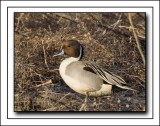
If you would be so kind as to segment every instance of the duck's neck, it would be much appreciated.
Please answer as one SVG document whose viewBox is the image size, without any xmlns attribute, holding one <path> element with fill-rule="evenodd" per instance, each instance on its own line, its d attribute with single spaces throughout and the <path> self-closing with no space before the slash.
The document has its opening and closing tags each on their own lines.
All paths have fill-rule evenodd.
<svg viewBox="0 0 160 126">
<path fill-rule="evenodd" d="M 71 57 L 67 58 L 61 62 L 63 63 L 60 64 L 60 70 L 59 68 L 60 71 L 61 76 L 64 72 L 65 74 L 65 70 L 68 65 L 72 63 L 80 60 L 82 56 L 82 50 L 83 52 L 81 45 L 80 48 L 80 53 L 78 57 Z"/>
<path fill-rule="evenodd" d="M 78 57 L 77 58 L 76 57 L 77 61 L 81 59 L 82 57 L 83 50 L 81 45 L 80 47 L 80 53 Z"/>
<path fill-rule="evenodd" d="M 71 57 L 64 59 L 66 60 L 70 60 L 71 62 L 78 61 L 82 58 L 82 55 L 83 51 L 82 46 L 80 46 L 80 50 L 79 55 L 78 57 Z"/>
</svg>

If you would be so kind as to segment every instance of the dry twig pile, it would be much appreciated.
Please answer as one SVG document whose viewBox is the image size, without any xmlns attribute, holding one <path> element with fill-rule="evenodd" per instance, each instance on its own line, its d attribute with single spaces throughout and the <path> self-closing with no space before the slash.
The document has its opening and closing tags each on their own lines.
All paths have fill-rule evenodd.
<svg viewBox="0 0 160 126">
<path fill-rule="evenodd" d="M 86 109 L 88 111 L 146 111 L 146 92 L 145 59 L 146 51 L 145 28 L 145 14 L 143 13 L 90 13 L 15 13 L 15 32 L 14 36 L 15 40 L 14 52 L 15 58 L 15 72 L 14 76 L 15 100 L 14 107 L 15 111 L 78 111 L 85 97 L 73 91 L 64 83 L 59 74 L 58 69 L 60 63 L 63 59 L 63 57 L 54 58 L 52 57 L 54 53 L 59 52 L 61 44 L 63 39 L 77 39 L 85 47 L 83 60 L 89 60 L 101 65 L 106 69 L 110 70 L 124 78 L 125 81 L 133 88 L 139 91 L 138 93 L 124 90 L 119 92 L 115 92 L 112 96 L 99 97 L 96 106 L 92 97 L 90 97 L 89 104 Z"/>
</svg>

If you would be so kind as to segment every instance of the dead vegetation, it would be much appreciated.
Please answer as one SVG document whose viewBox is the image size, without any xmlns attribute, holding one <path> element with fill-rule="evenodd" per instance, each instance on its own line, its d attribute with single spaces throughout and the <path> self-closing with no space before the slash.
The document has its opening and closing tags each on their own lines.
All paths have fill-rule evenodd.
<svg viewBox="0 0 160 126">
<path fill-rule="evenodd" d="M 82 60 L 86 60 L 93 61 L 107 69 L 119 75 L 133 88 L 139 91 L 138 93 L 126 90 L 115 90 L 112 96 L 106 96 L 97 98 L 96 103 L 92 97 L 89 98 L 89 102 L 86 108 L 86 111 L 146 111 L 146 76 L 145 61 L 146 51 L 145 28 L 145 13 L 15 13 L 14 18 L 15 31 L 14 36 L 14 54 L 15 58 L 14 89 L 14 111 L 20 112 L 21 111 L 78 111 L 84 100 L 85 97 L 75 92 L 65 84 L 59 74 L 58 70 L 60 63 L 65 57 L 60 57 L 52 58 L 53 54 L 59 52 L 63 39 L 77 39 L 84 47 L 84 56 Z"/>
</svg>

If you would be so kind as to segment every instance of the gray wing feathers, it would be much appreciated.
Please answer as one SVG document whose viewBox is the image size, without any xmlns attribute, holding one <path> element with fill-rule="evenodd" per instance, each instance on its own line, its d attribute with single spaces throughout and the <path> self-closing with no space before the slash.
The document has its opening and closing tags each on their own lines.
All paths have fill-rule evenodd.
<svg viewBox="0 0 160 126">
<path fill-rule="evenodd" d="M 122 85 L 122 84 L 126 84 L 126 82 L 119 76 L 114 74 L 109 71 L 105 71 L 100 67 L 97 65 L 90 63 L 85 63 L 85 66 L 92 68 L 95 73 L 101 78 L 109 84 L 112 85 L 114 85 L 120 88 L 125 89 L 137 91 L 127 86 Z"/>
</svg>

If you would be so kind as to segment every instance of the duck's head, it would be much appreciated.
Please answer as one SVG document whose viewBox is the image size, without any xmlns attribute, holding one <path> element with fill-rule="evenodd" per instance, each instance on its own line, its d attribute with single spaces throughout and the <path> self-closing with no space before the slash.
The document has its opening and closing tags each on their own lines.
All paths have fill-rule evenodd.
<svg viewBox="0 0 160 126">
<path fill-rule="evenodd" d="M 76 40 L 66 40 L 68 41 L 64 41 L 62 47 L 62 51 L 59 53 L 52 56 L 56 57 L 54 56 L 59 56 L 64 54 L 68 56 L 69 57 L 78 58 L 76 59 L 80 60 L 82 56 L 82 47 L 78 41 Z"/>
</svg>

